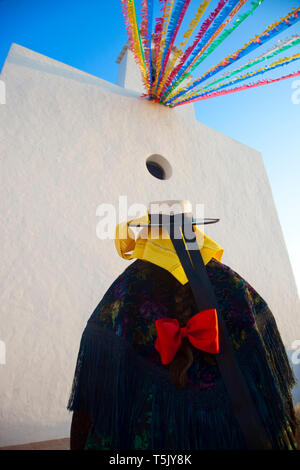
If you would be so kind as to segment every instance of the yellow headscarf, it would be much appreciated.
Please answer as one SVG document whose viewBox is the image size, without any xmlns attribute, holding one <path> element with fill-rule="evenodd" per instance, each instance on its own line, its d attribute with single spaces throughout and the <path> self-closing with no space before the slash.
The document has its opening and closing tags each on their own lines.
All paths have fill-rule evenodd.
<svg viewBox="0 0 300 470">
<path fill-rule="evenodd" d="M 163 228 L 145 227 L 140 230 L 136 241 L 133 230 L 128 226 L 131 224 L 140 224 L 145 225 L 149 224 L 149 216 L 148 215 L 119 224 L 116 228 L 115 245 L 119 255 L 123 258 L 129 260 L 135 258 L 151 262 L 167 270 L 182 284 L 186 284 L 188 280 L 183 269 L 172 242 L 168 234 L 167 229 Z M 224 251 L 223 248 L 205 234 L 195 225 L 194 228 L 197 242 L 205 265 L 210 261 L 212 256 L 220 262 Z"/>
</svg>

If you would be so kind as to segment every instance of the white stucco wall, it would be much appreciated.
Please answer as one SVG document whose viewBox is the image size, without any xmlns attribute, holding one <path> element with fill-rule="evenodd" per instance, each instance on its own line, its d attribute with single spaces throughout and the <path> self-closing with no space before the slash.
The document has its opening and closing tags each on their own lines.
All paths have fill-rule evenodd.
<svg viewBox="0 0 300 470">
<path fill-rule="evenodd" d="M 112 241 L 96 238 L 97 206 L 104 202 L 118 205 L 119 195 L 128 195 L 128 204 L 164 199 L 188 199 L 194 204 L 205 203 L 205 217 L 217 217 L 222 220 L 218 224 L 207 226 L 206 233 L 220 243 L 225 249 L 223 261 L 244 276 L 271 306 L 287 349 L 300 335 L 299 303 L 292 271 L 262 158 L 258 152 L 198 122 L 188 113 L 139 99 L 139 93 L 114 85 L 17 45 L 13 43 L 0 76 L 6 86 L 6 104 L 0 106 L 1 202 L 1 312 L 0 339 L 6 344 L 6 365 L 0 365 L 0 446 L 68 436 L 71 417 L 66 408 L 74 371 L 81 334 L 88 318 L 113 280 L 129 263 L 118 257 Z M 146 171 L 145 160 L 151 153 L 159 153 L 168 159 L 173 169 L 173 176 L 167 181 L 156 180 Z"/>
</svg>

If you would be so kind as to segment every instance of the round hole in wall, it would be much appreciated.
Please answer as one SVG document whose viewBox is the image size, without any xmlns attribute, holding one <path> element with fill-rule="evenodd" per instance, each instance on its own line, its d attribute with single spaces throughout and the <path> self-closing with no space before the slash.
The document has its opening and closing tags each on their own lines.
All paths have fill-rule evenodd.
<svg viewBox="0 0 300 470">
<path fill-rule="evenodd" d="M 151 154 L 146 160 L 146 166 L 150 174 L 156 178 L 161 180 L 165 180 L 170 178 L 172 174 L 172 168 L 170 164 L 167 160 L 167 159 L 162 156 L 158 154 Z"/>
</svg>

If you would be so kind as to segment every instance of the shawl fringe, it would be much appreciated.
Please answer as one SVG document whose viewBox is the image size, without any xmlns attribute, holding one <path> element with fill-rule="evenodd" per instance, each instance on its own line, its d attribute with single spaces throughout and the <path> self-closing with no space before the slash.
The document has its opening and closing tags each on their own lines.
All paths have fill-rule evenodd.
<svg viewBox="0 0 300 470">
<path fill-rule="evenodd" d="M 82 336 L 68 408 L 70 411 L 84 410 L 89 412 L 96 432 L 111 437 L 113 448 L 119 450 L 133 449 L 138 419 L 150 392 L 152 396 L 151 442 L 151 450 L 171 450 L 246 449 L 246 444 L 232 409 L 230 400 L 221 380 L 212 390 L 195 391 L 189 387 L 178 389 L 169 380 L 168 366 L 159 366 L 142 357 L 130 343 L 110 329 L 102 326 L 94 321 L 89 321 Z M 267 354 L 260 339 L 258 330 L 254 329 L 236 353 L 241 368 L 274 449 L 291 449 L 296 448 L 293 435 L 296 422 L 289 404 L 289 388 L 282 378 L 288 369 L 288 359 L 280 349 L 281 338 L 276 336 L 276 325 L 271 322 L 264 329 L 263 339 L 268 350 L 272 352 L 273 367 L 269 367 Z M 292 372 L 288 370 L 291 382 L 293 382 Z"/>
</svg>

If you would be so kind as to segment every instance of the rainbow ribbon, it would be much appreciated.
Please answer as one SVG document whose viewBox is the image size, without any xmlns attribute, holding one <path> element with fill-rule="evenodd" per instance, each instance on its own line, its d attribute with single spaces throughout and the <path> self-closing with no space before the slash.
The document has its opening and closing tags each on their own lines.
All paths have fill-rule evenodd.
<svg viewBox="0 0 300 470">
<path fill-rule="evenodd" d="M 142 0 L 142 4 L 141 13 L 143 19 L 141 23 L 141 38 L 145 53 L 145 59 L 146 57 L 148 75 L 149 85 L 149 92 L 151 88 L 153 80 L 152 74 L 151 59 L 151 37 L 153 14 L 153 0 Z"/>
<path fill-rule="evenodd" d="M 134 55 L 136 61 L 140 67 L 144 84 L 147 89 L 149 88 L 149 81 L 147 75 L 147 70 L 145 62 L 145 58 L 140 35 L 139 30 L 137 24 L 136 13 L 134 0 L 121 0 L 122 9 L 125 17 L 125 21 L 127 24 L 127 30 L 129 38 L 131 45 L 131 49 Z"/>
<path fill-rule="evenodd" d="M 300 75 L 300 69 L 299 71 L 274 79 L 267 79 L 251 84 L 249 84 L 238 87 L 231 89 L 221 91 L 217 91 L 213 93 L 204 95 L 197 98 L 195 98 L 188 100 L 184 100 L 180 102 L 173 106 L 174 107 L 190 103 L 201 100 L 207 99 L 232 93 L 240 91 L 247 89 L 277 82 L 286 79 L 293 78 Z"/>
<path fill-rule="evenodd" d="M 215 90 L 219 90 L 225 88 L 230 85 L 246 80 L 249 78 L 265 73 L 266 71 L 270 71 L 278 68 L 278 67 L 286 65 L 300 59 L 300 53 L 286 58 L 280 59 L 265 67 L 253 72 L 244 75 L 240 77 L 236 77 L 234 80 L 221 84 L 214 88 L 210 89 L 203 93 L 192 95 L 186 98 L 187 100 L 191 97 L 196 97 L 194 98 L 200 97 L 215 91 Z"/>
<path fill-rule="evenodd" d="M 170 104 L 175 98 L 177 99 L 191 89 L 194 88 L 201 83 L 238 60 L 262 45 L 283 31 L 295 24 L 300 20 L 300 14 L 299 16 L 300 7 L 295 9 L 279 21 L 276 22 L 270 26 L 262 33 L 253 37 L 252 39 L 241 48 L 228 57 L 224 59 L 217 65 L 203 74 L 201 77 L 195 80 L 188 86 L 178 91 L 176 95 L 163 102 L 166 104 Z M 197 67 L 197 62 L 193 67 L 193 69 Z"/>
<path fill-rule="evenodd" d="M 166 106 L 175 107 L 183 104 L 250 88 L 296 76 L 298 72 L 275 79 L 265 80 L 250 84 L 228 89 L 232 85 L 291 63 L 299 59 L 299 53 L 289 57 L 285 57 L 257 70 L 248 72 L 253 67 L 272 58 L 296 45 L 300 45 L 300 36 L 293 37 L 275 46 L 269 51 L 241 66 L 203 86 L 202 83 L 253 51 L 298 22 L 300 18 L 300 7 L 294 9 L 289 13 L 269 26 L 260 34 L 256 35 L 239 49 L 203 73 L 199 78 L 186 80 L 195 69 L 241 24 L 261 5 L 264 0 L 255 0 L 251 2 L 251 8 L 237 17 L 229 28 L 225 29 L 228 24 L 245 4 L 248 0 L 218 0 L 215 7 L 208 11 L 212 0 L 200 0 L 197 10 L 183 35 L 183 39 L 178 47 L 174 47 L 176 38 L 192 0 L 159 0 L 161 16 L 154 19 L 154 0 L 141 0 L 140 15 L 142 19 L 139 27 L 137 19 L 137 12 L 134 0 L 121 0 L 121 6 L 125 22 L 126 30 L 131 50 L 140 70 L 145 91 L 142 97 L 158 102 Z M 199 30 L 193 39 L 192 44 L 185 49 L 195 29 L 200 24 Z M 206 11 L 208 15 L 201 25 L 200 21 Z M 183 87 L 178 86 L 185 80 L 187 81 Z"/>
<path fill-rule="evenodd" d="M 215 80 L 202 88 L 190 93 L 189 96 L 193 96 L 199 93 L 208 89 L 213 85 L 229 78 L 233 76 L 262 62 L 266 60 L 270 59 L 283 52 L 295 46 L 300 44 L 300 35 L 294 39 L 290 39 L 286 40 L 284 44 L 281 44 L 272 49 L 269 53 L 266 53 L 262 56 L 258 57 L 254 59 L 248 63 L 236 69 L 230 73 Z"/>
<path fill-rule="evenodd" d="M 169 89 L 174 90 L 181 82 L 187 75 L 194 64 L 210 45 L 213 41 L 225 27 L 232 19 L 240 9 L 246 2 L 248 0 L 231 0 L 221 11 L 219 17 L 215 19 L 211 27 L 207 32 L 202 39 L 197 45 L 191 57 L 181 69 L 175 77 L 173 81 L 174 83 L 169 85 Z M 161 100 L 162 102 L 169 93 L 166 89 L 164 95 Z M 184 77 L 180 80 L 183 75 L 184 73 Z"/>
<path fill-rule="evenodd" d="M 157 93 L 159 97 L 160 94 L 160 90 L 162 86 L 162 82 L 160 85 L 160 79 L 164 74 L 174 42 L 183 19 L 186 11 L 189 5 L 191 0 L 178 0 L 173 11 L 168 27 L 168 31 L 166 37 L 165 47 L 162 59 L 162 63 L 163 65 L 159 73 L 158 78 L 158 88 Z"/>
<path fill-rule="evenodd" d="M 173 83 L 184 64 L 199 42 L 205 34 L 225 4 L 229 0 L 220 0 L 217 6 L 204 22 L 201 27 L 192 45 L 187 49 L 178 65 L 172 72 L 164 88 L 168 87 L 167 88 L 166 93 L 171 86 L 171 81 Z"/>
<path fill-rule="evenodd" d="M 165 0 L 163 5 L 162 16 L 158 23 L 160 26 L 158 30 L 158 39 L 156 44 L 155 65 L 156 70 L 156 74 L 152 90 L 154 96 L 157 88 L 158 82 L 158 75 L 161 68 L 162 56 L 164 49 L 165 42 L 165 38 L 167 31 L 168 24 L 169 22 L 174 0 L 170 0 L 170 3 L 168 3 L 168 0 Z"/>
<path fill-rule="evenodd" d="M 199 22 L 204 13 L 211 1 L 212 0 L 203 0 L 199 6 L 197 11 L 194 17 L 190 23 L 189 28 L 183 35 L 184 39 L 174 53 L 172 58 L 170 61 L 170 65 L 168 66 L 166 71 L 162 78 L 159 91 L 163 90 L 169 85 L 172 78 L 171 73 L 179 57 L 183 54 L 183 50 L 188 41 Z"/>
</svg>

